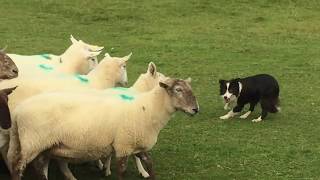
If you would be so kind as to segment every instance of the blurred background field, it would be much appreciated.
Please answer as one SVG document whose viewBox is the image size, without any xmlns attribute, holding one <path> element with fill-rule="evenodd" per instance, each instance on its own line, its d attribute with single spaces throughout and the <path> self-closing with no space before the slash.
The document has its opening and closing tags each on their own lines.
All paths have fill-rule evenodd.
<svg viewBox="0 0 320 180">
<path fill-rule="evenodd" d="M 74 0 L 1 0 L 0 11 L 0 47 L 8 46 L 7 52 L 26 55 L 46 53 L 61 54 L 71 43 L 69 39 L 70 34 L 89 43 L 105 46 L 105 52 L 109 52 L 112 56 L 122 56 L 134 52 L 127 67 L 130 84 L 134 82 L 138 75 L 146 71 L 148 62 L 155 62 L 159 71 L 169 76 L 182 78 L 193 77 L 192 85 L 200 104 L 200 113 L 192 118 L 180 113 L 176 114 L 160 134 L 158 142 L 151 152 L 153 158 L 158 179 L 195 179 L 320 179 L 320 122 L 319 118 L 320 86 L 320 1 L 316 0 L 183 0 L 126 0 L 122 1 Z M 282 113 L 268 116 L 267 120 L 261 123 L 252 123 L 251 119 L 256 118 L 260 112 L 259 107 L 246 121 L 236 118 L 228 120 L 220 120 L 219 116 L 224 115 L 223 105 L 218 93 L 219 87 L 218 80 L 249 76 L 259 73 L 268 73 L 273 75 L 280 81 Z M 71 167 L 78 180 L 109 179 L 116 179 L 116 170 L 113 164 L 112 176 L 107 178 L 92 165 L 85 164 Z M 134 164 L 130 161 L 126 177 L 131 180 L 140 179 Z M 54 163 L 49 173 L 50 179 L 63 179 Z M 0 179 L 9 179 L 2 166 Z M 35 178 L 29 173 L 25 179 Z"/>
</svg>

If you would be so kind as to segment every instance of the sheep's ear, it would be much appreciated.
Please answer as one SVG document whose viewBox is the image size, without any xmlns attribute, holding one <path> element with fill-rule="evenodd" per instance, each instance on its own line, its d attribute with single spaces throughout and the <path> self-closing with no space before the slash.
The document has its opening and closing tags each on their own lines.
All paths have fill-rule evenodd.
<svg viewBox="0 0 320 180">
<path fill-rule="evenodd" d="M 94 50 L 91 51 L 100 51 L 100 52 L 105 48 L 103 47 L 96 46 Z"/>
<path fill-rule="evenodd" d="M 7 44 L 5 47 L 0 50 L 0 52 L 5 53 L 5 52 L 7 48 Z"/>
<path fill-rule="evenodd" d="M 110 54 L 109 53 L 105 53 L 104 57 L 105 56 L 107 58 L 111 58 Z"/>
<path fill-rule="evenodd" d="M 74 35 L 70 35 L 70 39 L 73 44 L 75 44 L 79 42 L 72 36 Z"/>
<path fill-rule="evenodd" d="M 128 61 L 130 58 L 132 54 L 132 51 L 130 54 L 122 58 L 124 61 Z"/>
<path fill-rule="evenodd" d="M 188 77 L 185 81 L 190 84 L 192 80 L 191 77 Z"/>
<path fill-rule="evenodd" d="M 150 62 L 148 66 L 148 68 L 147 72 L 148 72 L 153 76 L 155 76 L 157 72 L 156 67 L 156 65 L 152 62 Z"/>
<path fill-rule="evenodd" d="M 164 80 L 159 82 L 160 87 L 167 89 L 170 89 L 168 88 L 172 87 L 173 83 L 173 80 L 169 78 L 167 78 Z"/>
<path fill-rule="evenodd" d="M 13 91 L 14 90 L 19 86 L 15 86 L 15 87 L 3 89 L 0 91 L 3 91 L 6 95 L 10 95 Z"/>
<path fill-rule="evenodd" d="M 101 52 L 100 51 L 96 52 L 92 51 L 84 50 L 85 53 L 87 58 L 97 57 Z"/>
<path fill-rule="evenodd" d="M 0 102 L 0 127 L 3 129 L 9 129 L 11 126 L 11 118 L 9 108 L 7 103 L 3 98 Z"/>
<path fill-rule="evenodd" d="M 168 89 L 169 88 L 169 84 L 168 86 L 167 84 L 163 82 L 159 82 L 160 87 L 165 88 L 163 89 Z"/>
</svg>

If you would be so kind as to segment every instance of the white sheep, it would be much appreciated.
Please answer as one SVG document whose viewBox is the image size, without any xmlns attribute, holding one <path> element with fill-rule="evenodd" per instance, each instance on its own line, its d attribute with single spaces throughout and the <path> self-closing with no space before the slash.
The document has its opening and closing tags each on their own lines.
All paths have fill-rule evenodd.
<svg viewBox="0 0 320 180">
<path fill-rule="evenodd" d="M 105 58 L 101 60 L 99 64 L 87 75 L 67 75 L 63 74 L 55 73 L 51 76 L 22 78 L 18 78 L 4 81 L 0 82 L 0 88 L 12 87 L 13 86 L 18 86 L 14 93 L 13 92 L 10 96 L 9 106 L 11 110 L 19 103 L 28 98 L 34 95 L 48 91 L 62 90 L 75 89 L 89 89 L 87 88 L 103 89 L 113 87 L 117 84 L 126 85 L 128 80 L 127 79 L 126 64 L 131 56 L 131 52 L 129 55 L 121 58 L 116 57 L 112 57 L 106 54 Z"/>
<path fill-rule="evenodd" d="M 104 94 L 105 93 L 109 95 L 111 94 L 114 95 L 120 95 L 124 90 L 126 94 L 135 94 L 144 92 L 149 91 L 159 84 L 160 79 L 164 79 L 165 77 L 164 75 L 156 70 L 156 65 L 152 62 L 150 62 L 146 73 L 140 75 L 131 88 L 113 88 L 104 90 Z M 70 180 L 74 180 L 76 179 L 68 167 L 68 165 L 65 161 L 59 160 L 59 167 L 63 173 L 66 178 Z M 111 171 L 110 167 L 111 161 L 111 156 L 110 156 L 106 159 L 104 165 L 99 159 L 98 163 L 98 165 L 101 170 L 105 167 L 105 175 L 107 176 L 111 175 Z M 149 177 L 149 175 L 144 168 L 140 160 L 136 155 L 135 159 L 138 170 L 141 175 L 145 178 Z M 44 171 L 43 175 L 47 177 L 47 168 L 45 168 L 41 171 Z M 47 167 L 48 165 L 49 164 L 44 165 Z"/>
<path fill-rule="evenodd" d="M 63 90 L 67 90 L 71 89 L 74 90 L 89 89 L 93 88 L 97 89 L 101 89 L 113 87 L 117 84 L 121 84 L 123 85 L 127 84 L 127 79 L 126 64 L 132 54 L 128 54 L 130 55 L 121 58 L 115 57 L 110 57 L 108 54 L 87 76 L 83 75 L 66 75 L 62 74 L 48 77 L 49 76 L 42 77 L 26 78 L 22 79 L 18 78 L 4 81 L 0 82 L 0 88 L 5 88 L 9 87 L 18 86 L 14 93 L 9 96 L 10 100 L 8 103 L 10 110 L 13 110 L 17 104 L 30 97 L 47 91 Z M 1 140 L 0 144 L 7 145 L 9 140 L 8 132 L 0 129 Z M 2 157 L 6 157 L 6 146 L 0 146 Z"/>
<path fill-rule="evenodd" d="M 32 76 L 39 75 L 39 71 L 38 66 L 41 65 L 45 66 L 46 65 L 54 66 L 59 72 L 70 74 L 87 74 L 97 63 L 97 57 L 103 49 L 103 47 L 96 46 L 85 43 L 80 40 L 76 40 L 71 34 L 71 40 L 72 44 L 62 55 L 58 56 L 50 54 L 44 54 L 38 55 L 28 56 L 13 54 L 8 54 L 9 57 L 11 57 L 18 67 L 20 71 L 19 77 Z"/>
<path fill-rule="evenodd" d="M 190 80 L 180 80 L 167 78 L 151 91 L 134 96 L 124 100 L 122 96 L 106 96 L 103 92 L 95 90 L 84 92 L 67 92 L 45 93 L 32 97 L 18 105 L 13 112 L 13 125 L 10 134 L 10 144 L 8 154 L 8 159 L 12 168 L 12 179 L 16 180 L 20 179 L 26 165 L 34 159 L 41 153 L 45 151 L 52 157 L 62 158 L 71 161 L 90 161 L 99 159 L 114 151 L 116 155 L 118 164 L 118 173 L 119 179 L 123 179 L 123 174 L 126 168 L 128 156 L 136 154 L 143 160 L 147 167 L 150 177 L 154 180 L 154 174 L 151 161 L 145 152 L 150 150 L 156 143 L 159 132 L 166 125 L 173 113 L 179 110 L 192 115 L 196 114 L 199 109 L 197 101 L 191 90 Z M 68 114 L 64 114 L 67 109 Z"/>
</svg>

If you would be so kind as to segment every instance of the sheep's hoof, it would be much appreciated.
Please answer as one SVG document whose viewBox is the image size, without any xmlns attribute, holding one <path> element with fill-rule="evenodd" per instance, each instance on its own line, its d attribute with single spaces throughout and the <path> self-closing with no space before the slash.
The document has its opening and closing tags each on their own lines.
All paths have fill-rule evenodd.
<svg viewBox="0 0 320 180">
<path fill-rule="evenodd" d="M 107 170 L 106 169 L 105 174 L 106 177 L 111 175 L 111 170 Z"/>
<path fill-rule="evenodd" d="M 142 173 L 139 174 L 144 178 L 149 178 L 150 177 L 148 173 L 146 172 Z"/>
</svg>

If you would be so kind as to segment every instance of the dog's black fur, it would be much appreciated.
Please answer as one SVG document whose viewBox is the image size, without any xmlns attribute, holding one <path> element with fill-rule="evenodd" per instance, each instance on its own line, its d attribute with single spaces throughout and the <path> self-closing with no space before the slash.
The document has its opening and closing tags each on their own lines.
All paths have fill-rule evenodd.
<svg viewBox="0 0 320 180">
<path fill-rule="evenodd" d="M 278 83 L 276 79 L 272 76 L 267 74 L 261 74 L 252 76 L 240 79 L 240 78 L 229 80 L 230 81 L 224 80 L 219 80 L 220 86 L 220 95 L 224 95 L 227 90 L 226 84 L 228 83 L 230 84 L 228 90 L 229 92 L 237 97 L 237 105 L 233 108 L 233 112 L 236 113 L 240 112 L 246 104 L 250 104 L 249 110 L 252 112 L 258 102 L 260 102 L 262 111 L 261 115 L 261 119 L 263 119 L 267 116 L 268 112 L 273 113 L 278 112 L 279 100 L 279 92 L 280 92 Z M 242 89 L 240 90 L 239 81 L 242 85 Z"/>
</svg>

